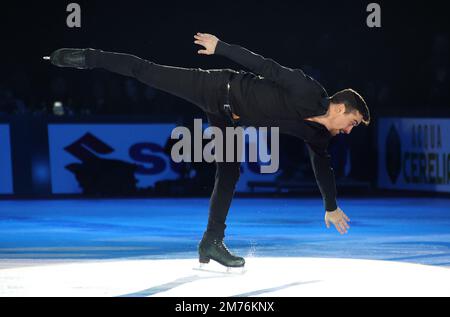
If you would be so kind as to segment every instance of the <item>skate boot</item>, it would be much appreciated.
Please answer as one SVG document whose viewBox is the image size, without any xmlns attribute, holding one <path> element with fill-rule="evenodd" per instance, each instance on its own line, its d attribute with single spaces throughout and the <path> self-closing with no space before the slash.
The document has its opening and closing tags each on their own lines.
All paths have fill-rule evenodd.
<svg viewBox="0 0 450 317">
<path fill-rule="evenodd" d="M 199 260 L 201 264 L 208 263 L 211 259 L 219 263 L 224 266 L 229 267 L 242 267 L 246 264 L 244 258 L 236 256 L 230 253 L 228 249 L 225 245 L 222 238 L 215 237 L 209 236 L 205 233 L 199 245 L 198 252 L 199 250 Z"/>
<path fill-rule="evenodd" d="M 86 51 L 89 49 L 78 49 L 66 48 L 62 48 L 55 51 L 48 57 L 43 58 L 49 60 L 54 65 L 60 67 L 68 67 L 82 69 L 87 69 L 91 68 L 87 66 L 86 57 Z"/>
</svg>

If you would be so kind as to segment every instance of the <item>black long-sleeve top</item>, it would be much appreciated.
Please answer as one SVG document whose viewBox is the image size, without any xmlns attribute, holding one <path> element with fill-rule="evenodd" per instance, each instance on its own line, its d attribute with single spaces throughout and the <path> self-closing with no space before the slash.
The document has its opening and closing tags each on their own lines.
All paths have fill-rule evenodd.
<svg viewBox="0 0 450 317">
<path fill-rule="evenodd" d="M 280 133 L 289 134 L 303 139 L 306 143 L 316 180 L 324 201 L 325 209 L 332 212 L 337 208 L 336 197 L 336 187 L 334 173 L 330 163 L 330 157 L 327 150 L 331 135 L 324 125 L 304 119 L 321 115 L 327 112 L 329 105 L 328 95 L 322 85 L 299 69 L 293 69 L 282 66 L 273 60 L 263 57 L 237 45 L 231 45 L 219 40 L 214 54 L 222 55 L 247 68 L 251 72 L 241 71 L 234 76 L 230 84 L 230 97 L 234 112 L 240 116 L 239 124 L 247 126 L 279 127 Z"/>
</svg>

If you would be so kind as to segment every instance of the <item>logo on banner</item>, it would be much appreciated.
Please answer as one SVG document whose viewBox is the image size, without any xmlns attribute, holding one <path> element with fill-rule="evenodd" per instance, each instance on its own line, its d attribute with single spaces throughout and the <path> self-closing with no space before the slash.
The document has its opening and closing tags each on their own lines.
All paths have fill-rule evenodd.
<svg viewBox="0 0 450 317">
<path fill-rule="evenodd" d="M 91 194 L 103 193 L 118 194 L 123 194 L 132 193 L 137 191 L 135 173 L 137 169 L 137 165 L 122 160 L 101 158 L 97 154 L 105 155 L 114 152 L 113 148 L 89 132 L 75 142 L 64 148 L 64 150 L 81 161 L 83 163 L 71 163 L 65 168 L 74 174 L 79 184 L 83 189 L 84 193 Z"/>
</svg>

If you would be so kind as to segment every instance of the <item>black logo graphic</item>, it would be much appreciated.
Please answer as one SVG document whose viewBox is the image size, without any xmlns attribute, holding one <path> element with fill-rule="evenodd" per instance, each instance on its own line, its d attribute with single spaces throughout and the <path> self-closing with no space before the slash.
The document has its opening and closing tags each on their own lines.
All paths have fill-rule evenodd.
<svg viewBox="0 0 450 317">
<path fill-rule="evenodd" d="M 96 154 L 109 154 L 115 151 L 113 148 L 88 132 L 78 140 L 66 147 L 65 150 L 83 162 L 81 163 L 73 163 L 66 166 L 65 168 L 74 174 L 84 194 L 91 195 L 126 195 L 133 194 L 137 192 L 135 173 L 138 167 L 138 165 L 119 160 L 99 158 Z"/>
</svg>

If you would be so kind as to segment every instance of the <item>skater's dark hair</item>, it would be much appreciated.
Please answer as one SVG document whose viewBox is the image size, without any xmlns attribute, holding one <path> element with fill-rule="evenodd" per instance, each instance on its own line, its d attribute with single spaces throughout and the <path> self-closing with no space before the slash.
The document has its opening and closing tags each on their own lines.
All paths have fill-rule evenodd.
<svg viewBox="0 0 450 317">
<path fill-rule="evenodd" d="M 353 89 L 348 88 L 337 92 L 332 96 L 330 97 L 330 101 L 335 104 L 344 104 L 346 109 L 345 113 L 353 112 L 356 111 L 360 112 L 363 117 L 363 123 L 367 126 L 370 122 L 370 113 L 367 105 L 363 97 Z"/>
</svg>

